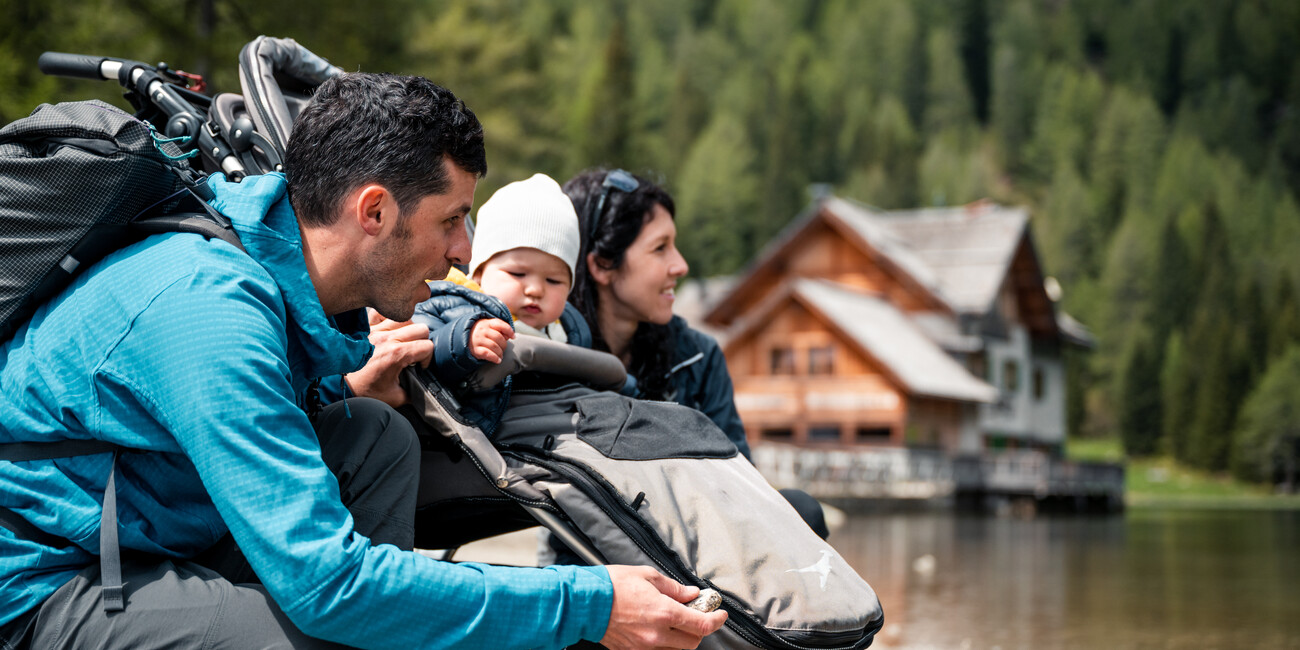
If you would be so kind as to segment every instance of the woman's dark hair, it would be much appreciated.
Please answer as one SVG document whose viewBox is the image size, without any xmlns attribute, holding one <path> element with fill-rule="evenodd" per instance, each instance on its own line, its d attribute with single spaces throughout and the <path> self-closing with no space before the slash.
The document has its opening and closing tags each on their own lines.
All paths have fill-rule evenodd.
<svg viewBox="0 0 1300 650">
<path fill-rule="evenodd" d="M 671 216 L 675 216 L 675 204 L 670 194 L 659 185 L 641 176 L 635 176 L 639 186 L 631 192 L 610 188 L 600 214 L 594 214 L 609 170 L 594 169 L 582 172 L 564 184 L 563 190 L 573 203 L 579 218 L 581 242 L 575 280 L 569 299 L 591 326 L 594 350 L 610 351 L 597 320 L 599 297 L 586 263 L 588 253 L 593 251 L 608 269 L 618 269 L 624 264 L 626 252 L 651 217 L 654 205 L 661 205 Z M 669 399 L 671 391 L 669 372 L 674 362 L 675 345 L 670 326 L 641 321 L 630 342 L 631 360 L 628 370 L 637 380 L 643 396 L 653 399 Z"/>
<path fill-rule="evenodd" d="M 291 202 L 300 221 L 309 225 L 329 226 L 337 217 L 338 204 L 351 191 L 368 183 L 379 183 L 391 191 L 401 211 L 406 212 L 425 196 L 447 193 L 451 184 L 443 161 L 445 156 L 461 169 L 480 178 L 487 173 L 483 129 L 475 115 L 452 92 L 422 77 L 367 73 L 350 73 L 328 79 L 317 89 L 311 102 L 296 119 L 288 142 L 285 164 Z"/>
</svg>

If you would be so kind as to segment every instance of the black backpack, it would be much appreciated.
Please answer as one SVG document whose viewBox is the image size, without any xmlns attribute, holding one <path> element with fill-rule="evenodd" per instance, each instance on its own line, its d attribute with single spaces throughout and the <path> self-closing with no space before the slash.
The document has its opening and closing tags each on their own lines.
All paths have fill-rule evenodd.
<svg viewBox="0 0 1300 650">
<path fill-rule="evenodd" d="M 75 274 L 106 254 L 156 232 L 192 232 L 222 239 L 243 250 L 228 220 L 205 202 L 212 197 L 200 173 L 190 168 L 175 145 L 156 135 L 150 125 L 104 102 L 93 100 L 39 106 L 31 115 L 0 128 L 0 341 L 8 339 L 39 305 L 68 285 Z"/>
</svg>

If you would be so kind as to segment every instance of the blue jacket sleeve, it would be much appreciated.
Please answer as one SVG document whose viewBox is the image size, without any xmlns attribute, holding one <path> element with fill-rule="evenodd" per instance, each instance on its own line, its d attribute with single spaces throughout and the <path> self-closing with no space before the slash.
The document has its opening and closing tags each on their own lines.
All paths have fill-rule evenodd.
<svg viewBox="0 0 1300 650">
<path fill-rule="evenodd" d="M 102 403 L 138 402 L 157 425 L 171 432 L 235 540 L 268 591 L 294 624 L 311 636 L 361 648 L 553 648 L 603 636 L 612 602 L 612 587 L 603 568 L 516 569 L 440 562 L 388 545 L 373 546 L 353 529 L 353 520 L 339 498 L 338 483 L 323 462 L 314 429 L 295 401 L 283 303 L 270 279 L 222 277 L 215 269 L 213 276 L 178 282 L 159 294 L 134 321 L 96 373 L 97 400 Z"/>
<path fill-rule="evenodd" d="M 430 368 L 436 378 L 445 385 L 454 386 L 486 362 L 475 358 L 470 351 L 470 334 L 474 325 L 480 320 L 487 318 L 498 318 L 510 324 L 511 320 L 509 312 L 499 300 L 448 281 L 429 282 L 431 297 L 417 305 L 412 321 L 426 325 L 430 331 L 429 337 L 434 345 L 433 361 Z"/>
</svg>

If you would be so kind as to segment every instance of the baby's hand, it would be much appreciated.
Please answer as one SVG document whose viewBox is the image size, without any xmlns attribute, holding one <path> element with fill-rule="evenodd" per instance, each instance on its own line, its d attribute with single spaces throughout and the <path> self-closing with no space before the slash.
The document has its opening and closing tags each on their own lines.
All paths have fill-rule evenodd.
<svg viewBox="0 0 1300 650">
<path fill-rule="evenodd" d="M 472 356 L 477 359 L 497 364 L 502 361 L 508 340 L 514 338 L 515 333 L 511 325 L 500 319 L 479 319 L 472 328 L 470 336 L 470 351 Z"/>
</svg>

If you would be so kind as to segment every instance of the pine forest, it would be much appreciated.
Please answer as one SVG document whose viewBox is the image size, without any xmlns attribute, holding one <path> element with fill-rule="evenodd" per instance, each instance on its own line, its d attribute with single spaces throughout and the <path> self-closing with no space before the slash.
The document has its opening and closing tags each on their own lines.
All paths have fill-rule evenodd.
<svg viewBox="0 0 1300 650">
<path fill-rule="evenodd" d="M 480 204 L 497 187 L 540 171 L 562 180 L 589 166 L 618 166 L 660 177 L 676 197 L 680 245 L 696 278 L 737 273 L 810 203 L 810 187 L 825 183 L 835 194 L 885 209 L 959 205 L 984 198 L 1029 208 L 1039 259 L 1063 288 L 1061 307 L 1092 330 L 1098 346 L 1069 358 L 1069 428 L 1073 436 L 1120 436 L 1128 455 L 1169 455 L 1186 465 L 1260 482 L 1293 482 L 1300 445 L 1300 255 L 1300 5 L 1293 0 L 680 0 L 586 2 L 574 0 L 486 0 L 471 2 L 292 0 L 6 0 L 0 45 L 0 124 L 24 116 L 42 102 L 100 97 L 126 107 L 115 84 L 45 77 L 35 67 L 45 49 L 163 62 L 207 77 L 210 91 L 239 91 L 236 54 L 259 33 L 292 38 L 345 69 L 421 74 L 455 91 L 486 126 L 490 172 L 477 192 Z"/>
</svg>

